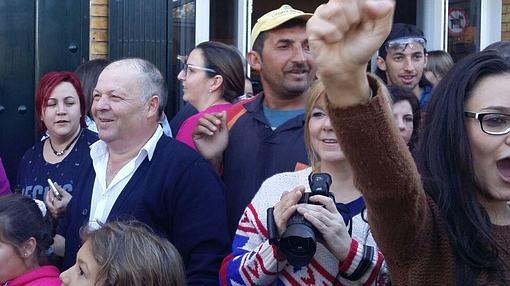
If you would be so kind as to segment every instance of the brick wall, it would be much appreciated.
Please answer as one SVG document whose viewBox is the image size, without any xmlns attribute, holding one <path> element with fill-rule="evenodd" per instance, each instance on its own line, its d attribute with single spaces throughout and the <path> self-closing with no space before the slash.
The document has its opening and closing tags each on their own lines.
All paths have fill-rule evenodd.
<svg viewBox="0 0 510 286">
<path fill-rule="evenodd" d="M 108 0 L 91 0 L 90 3 L 90 59 L 101 58 L 108 58 Z"/>
<path fill-rule="evenodd" d="M 502 31 L 501 38 L 503 40 L 510 40 L 510 0 L 503 0 L 502 3 L 502 20 L 501 33 Z"/>
</svg>

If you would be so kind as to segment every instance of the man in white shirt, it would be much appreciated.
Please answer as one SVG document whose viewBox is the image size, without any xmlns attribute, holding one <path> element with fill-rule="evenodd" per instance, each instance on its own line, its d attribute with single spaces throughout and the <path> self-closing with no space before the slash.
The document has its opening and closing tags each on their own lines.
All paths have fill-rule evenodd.
<svg viewBox="0 0 510 286">
<path fill-rule="evenodd" d="M 221 181 L 206 161 L 193 151 L 182 144 L 165 136 L 158 122 L 167 101 L 164 79 L 158 69 L 148 61 L 140 59 L 125 59 L 114 62 L 105 68 L 99 77 L 93 96 L 92 113 L 98 128 L 100 140 L 91 146 L 91 163 L 78 180 L 77 191 L 68 208 L 65 220 L 59 227 L 57 233 L 65 238 L 64 269 L 73 264 L 80 242 L 78 234 L 81 227 L 97 228 L 108 221 L 122 219 L 137 219 L 147 224 L 159 234 L 168 238 L 176 247 L 182 256 L 186 268 L 188 284 L 215 285 L 221 260 L 228 251 L 229 243 L 226 225 L 225 205 Z"/>
</svg>

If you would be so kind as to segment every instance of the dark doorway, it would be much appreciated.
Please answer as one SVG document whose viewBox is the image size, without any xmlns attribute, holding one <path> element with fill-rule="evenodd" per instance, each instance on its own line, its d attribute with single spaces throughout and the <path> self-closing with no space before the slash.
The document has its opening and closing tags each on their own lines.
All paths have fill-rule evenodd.
<svg viewBox="0 0 510 286">
<path fill-rule="evenodd" d="M 0 154 L 12 185 L 14 185 L 16 173 L 19 161 L 24 153 L 39 137 L 35 128 L 34 93 L 37 79 L 48 71 L 57 70 L 72 70 L 84 60 L 88 59 L 88 53 L 89 1 L 82 0 L 76 1 L 42 0 L 37 1 L 25 0 L 0 0 L 0 60 L 2 64 L 0 68 Z"/>
<path fill-rule="evenodd" d="M 115 1 L 110 1 L 109 10 L 109 53 L 111 61 L 126 57 L 137 57 L 145 59 L 156 65 L 165 78 L 168 85 L 169 94 L 165 112 L 170 120 L 179 108 L 179 103 L 175 94 L 176 74 L 176 62 L 175 58 L 178 47 L 176 47 L 172 28 L 174 7 L 182 6 L 195 1 L 181 0 L 177 1 L 165 0 L 119 0 Z M 194 5 L 187 5 L 189 6 L 194 9 Z M 194 22 L 189 25 L 195 25 Z"/>
<path fill-rule="evenodd" d="M 404 23 L 416 25 L 416 24 L 417 5 L 416 0 L 397 0 L 396 5 L 394 17 L 394 22 L 397 23 Z"/>
</svg>

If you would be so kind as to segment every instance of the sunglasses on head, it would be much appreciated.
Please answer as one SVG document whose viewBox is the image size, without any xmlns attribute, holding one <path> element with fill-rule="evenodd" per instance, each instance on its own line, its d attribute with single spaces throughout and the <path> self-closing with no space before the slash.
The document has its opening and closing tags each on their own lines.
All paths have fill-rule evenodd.
<svg viewBox="0 0 510 286">
<path fill-rule="evenodd" d="M 387 52 L 391 50 L 404 50 L 408 47 L 413 48 L 413 46 L 418 44 L 424 48 L 426 47 L 426 41 L 424 38 L 418 37 L 405 37 L 403 38 L 399 38 L 386 42 L 385 47 L 385 48 Z"/>
</svg>

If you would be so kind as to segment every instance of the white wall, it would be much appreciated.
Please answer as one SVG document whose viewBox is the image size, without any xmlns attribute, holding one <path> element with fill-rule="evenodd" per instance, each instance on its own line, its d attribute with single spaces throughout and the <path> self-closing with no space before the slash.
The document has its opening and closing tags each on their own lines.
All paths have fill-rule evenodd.
<svg viewBox="0 0 510 286">
<path fill-rule="evenodd" d="M 482 31 L 480 39 L 480 46 L 482 50 L 487 46 L 492 43 L 501 40 L 501 33 L 502 11 L 502 0 L 481 0 L 481 9 L 482 13 L 481 18 L 481 23 Z"/>
<path fill-rule="evenodd" d="M 210 40 L 210 0 L 196 0 L 195 12 L 196 12 L 195 18 L 196 23 L 195 28 L 195 46 L 202 42 Z"/>
<path fill-rule="evenodd" d="M 253 4 L 253 0 L 238 0 L 238 15 L 237 20 L 238 18 L 237 42 L 237 47 L 245 57 L 249 48 L 249 42 L 251 22 L 251 17 Z"/>
<path fill-rule="evenodd" d="M 427 50 L 438 50 L 446 48 L 445 34 L 446 28 L 446 20 L 447 0 L 417 0 L 417 26 L 421 28 L 423 31 L 427 40 Z"/>
</svg>

